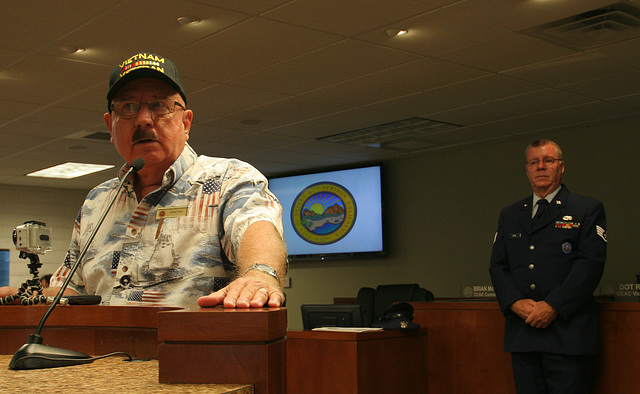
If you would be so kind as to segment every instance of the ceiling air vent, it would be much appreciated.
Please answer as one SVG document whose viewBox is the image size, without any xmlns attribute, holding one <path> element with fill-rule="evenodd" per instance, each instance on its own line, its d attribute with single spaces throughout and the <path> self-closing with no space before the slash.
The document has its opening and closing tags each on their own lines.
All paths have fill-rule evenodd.
<svg viewBox="0 0 640 394">
<path fill-rule="evenodd" d="M 640 36 L 640 8 L 632 3 L 624 1 L 545 24 L 521 31 L 524 33 L 544 40 L 576 50 L 585 50 Z"/>
<path fill-rule="evenodd" d="M 82 140 L 103 141 L 110 142 L 111 137 L 110 133 L 106 132 L 96 132 L 83 130 L 83 131 L 76 132 L 72 134 L 65 136 L 65 138 L 70 139 Z"/>
<path fill-rule="evenodd" d="M 365 147 L 369 147 L 407 152 L 415 152 L 434 148 L 442 144 L 425 138 L 427 136 L 437 133 L 459 128 L 462 126 L 426 119 L 416 117 L 371 127 L 355 130 L 320 138 L 317 140 Z"/>
<path fill-rule="evenodd" d="M 94 132 L 83 137 L 81 138 L 86 139 L 99 140 L 106 141 L 110 141 L 111 135 L 110 137 L 110 133 L 104 132 Z"/>
</svg>

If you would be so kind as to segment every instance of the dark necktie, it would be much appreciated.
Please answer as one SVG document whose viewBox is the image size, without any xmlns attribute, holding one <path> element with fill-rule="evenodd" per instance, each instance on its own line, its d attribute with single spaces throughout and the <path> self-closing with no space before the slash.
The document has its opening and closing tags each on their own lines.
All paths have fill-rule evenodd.
<svg viewBox="0 0 640 394">
<path fill-rule="evenodd" d="M 538 207 L 535 215 L 532 220 L 532 223 L 535 224 L 542 215 L 548 204 L 548 201 L 545 199 L 539 199 L 537 203 Z"/>
</svg>

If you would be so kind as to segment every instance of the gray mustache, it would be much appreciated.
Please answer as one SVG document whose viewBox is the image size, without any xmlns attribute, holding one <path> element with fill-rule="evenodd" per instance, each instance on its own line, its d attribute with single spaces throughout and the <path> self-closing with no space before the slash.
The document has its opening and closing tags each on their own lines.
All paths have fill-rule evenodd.
<svg viewBox="0 0 640 394">
<path fill-rule="evenodd" d="M 154 131 L 150 129 L 146 128 L 139 128 L 134 131 L 134 132 L 132 136 L 132 141 L 133 143 L 144 140 L 151 140 L 156 141 L 157 137 Z"/>
</svg>

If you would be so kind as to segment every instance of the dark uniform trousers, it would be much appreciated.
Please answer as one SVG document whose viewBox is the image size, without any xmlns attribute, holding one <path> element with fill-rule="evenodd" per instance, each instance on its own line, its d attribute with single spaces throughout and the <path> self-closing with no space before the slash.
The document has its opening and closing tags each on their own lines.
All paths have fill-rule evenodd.
<svg viewBox="0 0 640 394">
<path fill-rule="evenodd" d="M 591 392 L 596 371 L 597 355 L 569 355 L 541 352 L 512 352 L 512 362 L 517 394 L 587 394 Z"/>
</svg>

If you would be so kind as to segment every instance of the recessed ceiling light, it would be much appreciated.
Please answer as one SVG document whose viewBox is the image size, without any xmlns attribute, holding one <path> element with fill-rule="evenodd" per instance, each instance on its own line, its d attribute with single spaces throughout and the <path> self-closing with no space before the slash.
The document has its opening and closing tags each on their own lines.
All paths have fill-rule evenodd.
<svg viewBox="0 0 640 394">
<path fill-rule="evenodd" d="M 36 177 L 70 179 L 101 171 L 115 167 L 112 165 L 103 165 L 80 163 L 67 162 L 59 165 L 44 169 L 27 174 L 27 176 Z"/>
<path fill-rule="evenodd" d="M 408 32 L 408 30 L 404 29 L 389 29 L 384 32 L 388 35 L 387 36 L 391 38 L 399 36 L 406 35 Z"/>
<path fill-rule="evenodd" d="M 61 51 L 67 54 L 81 53 L 85 51 L 87 49 L 74 46 L 65 46 L 60 48 Z"/>
<path fill-rule="evenodd" d="M 179 24 L 185 26 L 183 25 L 195 24 L 199 23 L 201 20 L 198 18 L 191 16 L 183 16 L 178 18 L 177 19 L 177 20 Z"/>
</svg>

